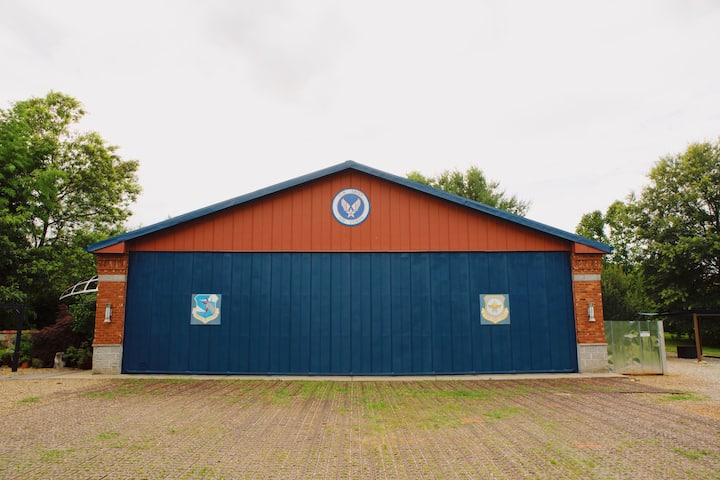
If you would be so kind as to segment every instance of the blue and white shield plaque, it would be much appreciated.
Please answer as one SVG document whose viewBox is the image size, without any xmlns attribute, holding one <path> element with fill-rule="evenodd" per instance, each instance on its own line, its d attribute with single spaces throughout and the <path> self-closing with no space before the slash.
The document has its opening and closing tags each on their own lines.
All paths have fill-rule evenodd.
<svg viewBox="0 0 720 480">
<path fill-rule="evenodd" d="M 191 325 L 221 325 L 221 294 L 192 294 L 191 313 Z"/>
<path fill-rule="evenodd" d="M 501 325 L 510 324 L 509 305 L 509 294 L 480 294 L 481 308 L 481 325 Z"/>
<path fill-rule="evenodd" d="M 364 221 L 368 216 L 370 212 L 370 204 L 366 195 L 358 189 L 348 188 L 337 193 L 333 199 L 332 204 L 332 212 L 335 219 L 340 223 L 347 226 L 353 226 L 358 225 Z"/>
</svg>

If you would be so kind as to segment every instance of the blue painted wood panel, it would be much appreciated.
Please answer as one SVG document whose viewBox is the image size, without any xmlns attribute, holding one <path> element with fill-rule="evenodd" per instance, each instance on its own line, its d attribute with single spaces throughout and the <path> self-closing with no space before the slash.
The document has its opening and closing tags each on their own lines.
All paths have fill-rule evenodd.
<svg viewBox="0 0 720 480">
<path fill-rule="evenodd" d="M 381 253 L 169 253 L 137 252 L 130 254 L 123 363 L 124 372 L 275 374 L 428 374 L 532 372 L 568 372 L 577 370 L 569 256 L 563 252 L 521 252 L 499 253 L 465 252 Z M 223 295 L 221 325 L 190 325 L 191 294 L 214 293 Z M 480 325 L 480 297 L 484 293 L 510 294 L 510 325 Z"/>
</svg>

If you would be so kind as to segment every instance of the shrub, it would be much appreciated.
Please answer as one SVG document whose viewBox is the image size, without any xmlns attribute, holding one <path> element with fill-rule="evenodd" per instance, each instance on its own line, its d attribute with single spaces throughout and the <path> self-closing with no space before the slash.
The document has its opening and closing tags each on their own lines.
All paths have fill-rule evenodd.
<svg viewBox="0 0 720 480">
<path fill-rule="evenodd" d="M 89 341 L 83 341 L 79 347 L 69 346 L 65 352 L 63 359 L 67 367 L 75 367 L 83 369 L 89 369 L 92 365 L 92 348 L 89 343 Z"/>
<path fill-rule="evenodd" d="M 14 351 L 14 348 L 2 348 L 4 349 L 0 349 L 0 366 L 4 365 L 9 366 L 13 365 L 12 364 L 13 355 Z"/>
<path fill-rule="evenodd" d="M 32 348 L 31 335 L 27 333 L 23 333 L 21 337 L 19 358 L 18 363 L 21 364 L 25 362 L 30 362 L 30 353 Z M 10 343 L 10 346 L 6 348 L 0 349 L 0 365 L 12 366 L 15 349 L 15 340 L 16 336 L 12 336 Z"/>
<path fill-rule="evenodd" d="M 19 363 L 22 364 L 27 362 L 29 363 L 31 359 L 31 355 L 30 357 L 32 346 L 31 339 L 31 335 L 27 333 L 22 333 L 21 337 L 20 348 Z"/>
<path fill-rule="evenodd" d="M 67 352 L 69 347 L 77 347 L 81 345 L 83 341 L 87 340 L 84 335 L 73 330 L 73 320 L 66 305 L 60 304 L 58 315 L 54 324 L 46 327 L 33 335 L 32 340 L 32 356 L 38 358 L 46 368 L 53 366 L 55 356 L 56 352 Z"/>
</svg>

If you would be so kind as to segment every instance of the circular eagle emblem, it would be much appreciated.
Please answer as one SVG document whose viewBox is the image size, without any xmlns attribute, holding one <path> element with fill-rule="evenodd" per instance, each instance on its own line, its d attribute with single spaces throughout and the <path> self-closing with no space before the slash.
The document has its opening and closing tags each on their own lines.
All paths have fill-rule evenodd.
<svg viewBox="0 0 720 480">
<path fill-rule="evenodd" d="M 348 226 L 354 226 L 363 222 L 369 214 L 370 210 L 370 204 L 366 195 L 360 190 L 349 188 L 338 192 L 333 199 L 332 204 L 332 212 L 335 219 L 342 224 Z"/>
</svg>

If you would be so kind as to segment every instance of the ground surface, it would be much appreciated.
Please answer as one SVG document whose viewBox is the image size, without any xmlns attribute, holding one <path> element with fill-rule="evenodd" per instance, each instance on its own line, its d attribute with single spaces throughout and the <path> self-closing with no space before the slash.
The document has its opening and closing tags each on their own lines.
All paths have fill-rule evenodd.
<svg viewBox="0 0 720 480">
<path fill-rule="evenodd" d="M 635 479 L 720 478 L 720 362 L 711 359 L 703 366 L 692 360 L 670 359 L 669 375 L 652 377 L 602 377 L 481 379 L 437 381 L 296 381 L 280 380 L 110 378 L 73 373 L 53 376 L 31 372 L 0 376 L 0 479 L 60 478 L 458 478 L 631 478 Z"/>
</svg>

